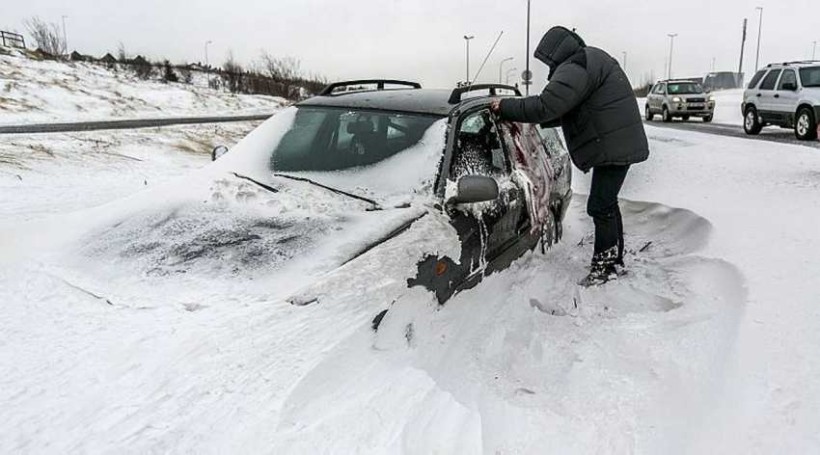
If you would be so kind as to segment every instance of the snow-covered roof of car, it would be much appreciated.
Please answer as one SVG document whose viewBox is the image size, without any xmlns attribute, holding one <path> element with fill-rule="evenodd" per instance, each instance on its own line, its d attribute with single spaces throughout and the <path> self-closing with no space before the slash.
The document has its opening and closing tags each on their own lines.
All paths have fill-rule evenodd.
<svg viewBox="0 0 820 455">
<path fill-rule="evenodd" d="M 820 60 L 807 60 L 803 61 L 797 61 L 777 63 L 772 63 L 767 65 L 766 68 L 779 67 L 796 66 L 794 67 L 813 66 L 820 65 Z"/>
<path fill-rule="evenodd" d="M 440 116 L 448 116 L 456 106 L 448 102 L 452 90 L 428 89 L 396 89 L 392 90 L 373 90 L 349 92 L 324 96 L 316 96 L 300 102 L 296 106 L 319 106 L 364 109 L 382 110 Z"/>
</svg>

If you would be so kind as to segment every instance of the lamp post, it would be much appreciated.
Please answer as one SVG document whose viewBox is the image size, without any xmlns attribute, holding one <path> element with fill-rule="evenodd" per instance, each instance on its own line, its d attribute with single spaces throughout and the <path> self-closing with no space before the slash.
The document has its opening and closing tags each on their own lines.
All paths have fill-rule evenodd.
<svg viewBox="0 0 820 455">
<path fill-rule="evenodd" d="M 474 39 L 474 35 L 463 35 L 466 43 L 466 84 L 470 84 L 470 67 L 469 69 L 470 61 L 470 40 Z"/>
<path fill-rule="evenodd" d="M 207 69 L 209 67 L 208 48 L 208 47 L 212 42 L 213 41 L 209 40 L 205 42 L 204 47 L 205 65 Z"/>
<path fill-rule="evenodd" d="M 761 42 L 762 22 L 763 11 L 763 7 L 755 7 L 759 12 L 759 22 L 757 42 L 756 60 L 755 67 L 755 71 L 757 71 L 759 67 L 760 46 Z"/>
<path fill-rule="evenodd" d="M 503 67 L 506 62 L 511 61 L 515 58 L 509 57 L 502 60 L 501 61 L 499 65 L 499 83 L 500 85 L 503 81 L 502 77 L 503 71 Z"/>
<path fill-rule="evenodd" d="M 515 68 L 508 69 L 506 73 L 506 78 L 505 82 L 508 86 L 509 84 L 511 74 L 514 74 L 516 71 L 517 73 L 517 67 L 513 67 Z"/>
<path fill-rule="evenodd" d="M 668 68 L 667 79 L 671 79 L 672 77 L 672 66 L 673 56 L 674 42 L 674 38 L 679 34 L 675 33 L 671 33 L 673 34 L 667 34 L 670 39 L 670 46 L 669 57 Z"/>
<path fill-rule="evenodd" d="M 812 60 L 815 60 L 816 58 L 816 52 L 817 44 L 817 40 L 813 41 L 813 47 L 812 56 Z"/>
<path fill-rule="evenodd" d="M 531 0 L 527 0 L 527 21 L 526 34 L 527 32 L 526 41 L 526 73 L 531 76 L 530 67 L 530 35 L 531 13 Z M 529 96 L 529 86 L 532 81 L 528 80 L 525 83 L 525 92 L 526 96 Z"/>
</svg>

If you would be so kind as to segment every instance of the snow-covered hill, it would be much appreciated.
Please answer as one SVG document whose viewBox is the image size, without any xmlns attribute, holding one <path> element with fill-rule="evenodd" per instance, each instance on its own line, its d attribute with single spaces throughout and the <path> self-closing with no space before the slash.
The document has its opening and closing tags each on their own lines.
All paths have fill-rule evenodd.
<svg viewBox="0 0 820 455">
<path fill-rule="evenodd" d="M 817 298 L 820 293 L 816 201 L 820 157 L 814 149 L 648 127 L 653 154 L 648 162 L 632 167 L 623 192 L 630 274 L 599 289 L 579 290 L 573 283 L 583 274 L 591 248 L 587 243 L 592 227 L 582 208 L 590 177 L 580 174 L 575 181 L 578 192 L 566 225 L 565 240 L 545 256 L 535 252 L 439 308 L 425 291 L 405 289 L 404 282 L 382 269 L 411 245 L 399 243 L 350 269 L 321 303 L 296 307 L 279 296 L 286 284 L 272 274 L 225 273 L 223 268 L 199 269 L 172 276 L 142 275 L 126 260 L 92 262 L 58 248 L 15 258 L 0 252 L 0 452 L 398 453 L 816 453 L 820 448 L 817 424 L 820 419 L 820 316 Z M 2 232 L 0 245 L 17 246 L 15 234 L 38 241 L 35 224 L 10 223 Z M 172 159 L 146 153 L 139 157 L 180 172 L 193 163 Z M 236 192 L 234 204 L 274 197 L 249 185 Z M 66 191 L 57 172 L 37 183 L 42 194 Z M 62 224 L 46 217 L 36 228 L 60 234 Z M 390 308 L 376 333 L 371 326 L 375 314 Z M 123 168 L 122 178 L 143 174 Z"/>
<path fill-rule="evenodd" d="M 131 71 L 121 68 L 116 71 L 108 69 L 103 65 L 77 62 L 41 61 L 27 58 L 18 53 L 6 56 L 0 51 L 0 125 L 51 122 L 69 122 L 110 119 L 269 113 L 274 112 L 286 102 L 281 98 L 258 95 L 232 94 L 226 91 L 207 88 L 207 78 L 199 73 L 191 84 L 139 80 Z"/>
</svg>

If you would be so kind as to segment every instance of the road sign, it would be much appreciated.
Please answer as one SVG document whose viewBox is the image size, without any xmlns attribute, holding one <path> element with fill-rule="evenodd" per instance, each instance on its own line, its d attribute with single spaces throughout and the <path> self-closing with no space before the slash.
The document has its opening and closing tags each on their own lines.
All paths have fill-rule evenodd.
<svg viewBox="0 0 820 455">
<path fill-rule="evenodd" d="M 526 82 L 532 80 L 532 71 L 528 70 L 524 70 L 521 75 L 521 79 Z"/>
<path fill-rule="evenodd" d="M 531 81 L 522 81 L 522 84 L 526 86 L 532 85 L 533 82 Z"/>
</svg>

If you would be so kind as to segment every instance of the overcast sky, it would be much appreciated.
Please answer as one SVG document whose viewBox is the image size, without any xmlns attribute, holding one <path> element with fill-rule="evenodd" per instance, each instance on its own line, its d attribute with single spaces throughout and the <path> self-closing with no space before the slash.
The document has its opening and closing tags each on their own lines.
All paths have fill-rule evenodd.
<svg viewBox="0 0 820 455">
<path fill-rule="evenodd" d="M 525 67 L 526 0 L 356 0 L 342 1 L 320 0 L 118 0 L 29 0 L 4 2 L 0 28 L 24 32 L 23 19 L 35 15 L 58 24 L 65 14 L 69 47 L 90 54 L 115 53 L 120 41 L 130 54 L 143 54 L 153 59 L 168 58 L 175 62 L 204 60 L 204 43 L 210 39 L 209 53 L 211 62 L 221 64 L 230 50 L 243 63 L 253 62 L 263 50 L 278 56 L 291 56 L 300 59 L 304 70 L 321 74 L 330 79 L 384 77 L 418 80 L 429 87 L 450 87 L 465 77 L 465 33 L 476 36 L 471 45 L 471 71 L 476 71 L 500 30 L 505 33 L 479 79 L 498 80 L 500 59 L 513 56 L 515 60 L 505 68 Z M 750 19 L 743 69 L 748 74 L 754 70 L 758 22 L 757 6 L 764 6 L 760 63 L 811 58 L 813 40 L 820 40 L 820 4 L 815 0 L 649 0 L 532 0 L 532 47 L 549 27 L 558 24 L 576 28 L 589 45 L 600 47 L 621 60 L 627 51 L 627 71 L 634 85 L 651 75 L 664 77 L 669 51 L 668 33 L 678 33 L 674 43 L 673 76 L 700 76 L 711 70 L 714 58 L 716 70 L 736 71 L 740 54 L 742 19 Z M 532 61 L 537 89 L 544 85 L 546 73 L 540 62 Z"/>
</svg>

